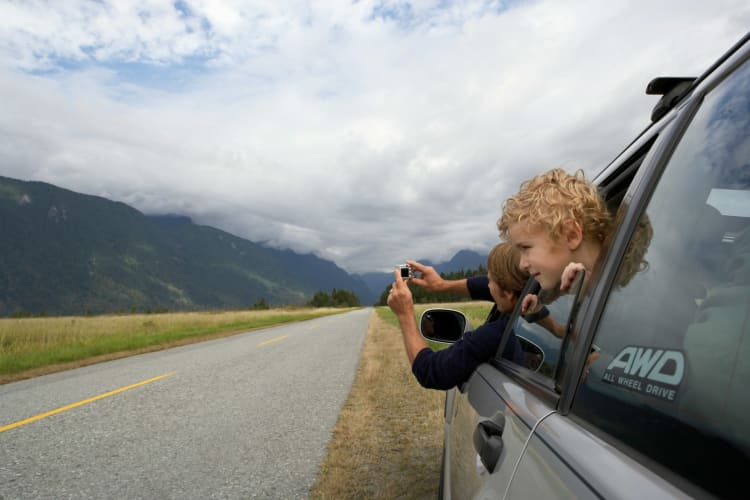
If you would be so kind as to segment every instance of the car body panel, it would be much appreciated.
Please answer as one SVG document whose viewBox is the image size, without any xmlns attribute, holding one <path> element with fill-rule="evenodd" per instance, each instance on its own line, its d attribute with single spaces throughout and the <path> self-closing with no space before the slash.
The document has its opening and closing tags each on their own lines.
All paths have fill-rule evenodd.
<svg viewBox="0 0 750 500">
<path fill-rule="evenodd" d="M 589 432 L 583 431 L 572 419 L 553 413 L 538 425 L 527 447 L 512 481 L 507 499 L 580 498 L 672 498 L 687 497 L 684 493 L 665 481 L 661 477 Z"/>
<path fill-rule="evenodd" d="M 446 425 L 446 472 L 444 491 L 451 493 L 444 498 L 496 498 L 503 495 L 535 423 L 551 412 L 551 407 L 525 391 L 508 377 L 489 364 L 480 366 L 464 387 L 464 392 L 454 391 L 450 425 Z M 490 473 L 482 464 L 472 438 L 475 428 L 481 421 L 491 419 L 498 411 L 504 415 L 505 423 L 502 439 L 504 448 L 494 472 Z"/>
</svg>

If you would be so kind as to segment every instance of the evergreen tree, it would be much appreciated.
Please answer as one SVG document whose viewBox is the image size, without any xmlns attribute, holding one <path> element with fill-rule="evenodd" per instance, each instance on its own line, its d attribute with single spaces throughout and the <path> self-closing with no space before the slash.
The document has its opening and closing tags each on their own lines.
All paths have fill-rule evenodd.
<svg viewBox="0 0 750 500">
<path fill-rule="evenodd" d="M 270 309 L 270 307 L 266 301 L 265 297 L 261 297 L 251 306 L 251 310 L 266 310 Z"/>
<path fill-rule="evenodd" d="M 360 300 L 353 292 L 346 290 L 337 290 L 334 288 L 330 295 L 320 291 L 316 292 L 312 299 L 306 304 L 311 307 L 357 307 L 361 306 Z"/>
</svg>

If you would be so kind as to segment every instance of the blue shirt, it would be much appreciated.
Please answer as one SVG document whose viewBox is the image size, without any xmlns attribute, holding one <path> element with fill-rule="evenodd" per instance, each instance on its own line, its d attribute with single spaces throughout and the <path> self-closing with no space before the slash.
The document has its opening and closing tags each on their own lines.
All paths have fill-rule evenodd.
<svg viewBox="0 0 750 500">
<path fill-rule="evenodd" d="M 434 351 L 429 348 L 422 349 L 416 356 L 412 365 L 412 372 L 423 387 L 444 390 L 450 389 L 466 382 L 478 366 L 495 357 L 510 315 L 506 313 L 498 313 L 493 306 L 493 311 L 485 324 L 473 331 L 465 333 L 462 338 L 447 348 L 439 351 Z M 468 278 L 467 285 L 472 299 L 493 300 L 489 289 L 489 282 L 486 276 Z M 524 366 L 525 355 L 512 329 L 502 356 Z"/>
</svg>

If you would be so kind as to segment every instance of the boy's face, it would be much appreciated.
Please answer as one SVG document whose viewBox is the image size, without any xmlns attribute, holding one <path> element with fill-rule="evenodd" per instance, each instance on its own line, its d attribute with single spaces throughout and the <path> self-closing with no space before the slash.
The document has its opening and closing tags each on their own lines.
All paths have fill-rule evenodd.
<svg viewBox="0 0 750 500">
<path fill-rule="evenodd" d="M 516 296 L 511 292 L 502 289 L 496 281 L 488 274 L 490 292 L 496 304 L 499 311 L 504 312 L 511 312 L 515 306 L 516 300 Z"/>
<path fill-rule="evenodd" d="M 537 280 L 543 289 L 553 289 L 559 285 L 564 268 L 571 262 L 573 257 L 572 252 L 563 237 L 558 240 L 553 240 L 544 229 L 536 229 L 523 222 L 511 225 L 508 232 L 511 241 L 520 253 L 520 261 L 519 266 L 522 270 L 527 272 Z"/>
</svg>

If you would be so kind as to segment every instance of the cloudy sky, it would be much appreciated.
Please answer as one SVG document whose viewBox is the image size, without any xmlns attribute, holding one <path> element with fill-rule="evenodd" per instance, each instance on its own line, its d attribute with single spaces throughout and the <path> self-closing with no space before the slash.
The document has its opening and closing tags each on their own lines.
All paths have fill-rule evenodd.
<svg viewBox="0 0 750 500">
<path fill-rule="evenodd" d="M 687 76 L 699 74 L 745 33 L 750 25 L 750 3 L 745 0 L 558 0 L 456 1 L 132 0 L 0 1 L 0 175 L 43 182 L 128 203 L 146 214 L 179 213 L 254 241 L 330 259 L 349 272 L 383 271 L 409 258 L 445 261 L 462 248 L 486 252 L 498 239 L 495 223 L 502 202 L 526 178 L 553 167 L 582 168 L 591 175 L 604 166 L 645 126 L 656 97 L 644 94 L 647 82 L 656 75 Z"/>
</svg>

